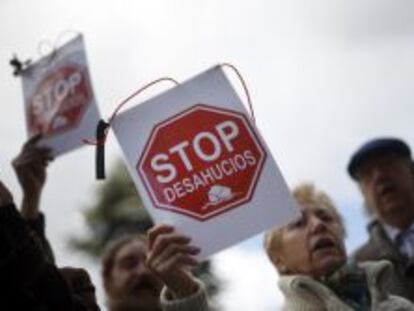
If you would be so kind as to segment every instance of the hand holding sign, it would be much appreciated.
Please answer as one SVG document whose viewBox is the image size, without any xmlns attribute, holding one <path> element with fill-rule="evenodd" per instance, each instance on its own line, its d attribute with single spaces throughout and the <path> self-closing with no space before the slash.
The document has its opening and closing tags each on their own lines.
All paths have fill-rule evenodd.
<svg viewBox="0 0 414 311">
<path fill-rule="evenodd" d="M 174 295 L 177 299 L 187 297 L 195 293 L 198 289 L 199 285 L 192 275 L 189 268 L 197 265 L 198 261 L 193 256 L 201 251 L 196 247 L 189 245 L 191 239 L 183 235 L 178 234 L 173 227 L 165 225 L 159 225 L 148 231 L 149 251 L 147 257 L 146 263 L 149 269 L 155 273 L 163 282 Z"/>
<path fill-rule="evenodd" d="M 13 167 L 23 191 L 22 215 L 26 219 L 35 219 L 38 213 L 41 193 L 46 180 L 46 169 L 48 165 L 53 158 L 50 148 L 40 147 L 36 146 L 42 137 L 41 135 L 36 135 L 30 139 L 24 144 L 20 153 L 12 162 Z"/>
</svg>

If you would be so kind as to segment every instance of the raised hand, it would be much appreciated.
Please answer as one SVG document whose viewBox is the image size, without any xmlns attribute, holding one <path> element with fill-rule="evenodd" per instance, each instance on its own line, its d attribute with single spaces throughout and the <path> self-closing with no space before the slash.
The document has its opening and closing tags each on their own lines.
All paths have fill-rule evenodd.
<svg viewBox="0 0 414 311">
<path fill-rule="evenodd" d="M 22 215 L 25 218 L 35 218 L 39 210 L 39 205 L 41 193 L 46 180 L 46 169 L 49 163 L 53 158 L 50 148 L 40 147 L 36 146 L 40 139 L 42 138 L 41 135 L 36 135 L 31 138 L 24 144 L 20 153 L 12 162 L 15 171 L 19 182 L 23 190 Z"/>
<path fill-rule="evenodd" d="M 187 297 L 195 293 L 199 289 L 199 284 L 191 274 L 191 267 L 198 265 L 198 261 L 193 257 L 200 252 L 200 248 L 190 245 L 191 240 L 190 238 L 176 232 L 173 227 L 165 225 L 157 225 L 148 232 L 148 244 L 149 249 L 146 262 L 149 269 L 160 278 L 177 299 Z"/>
</svg>

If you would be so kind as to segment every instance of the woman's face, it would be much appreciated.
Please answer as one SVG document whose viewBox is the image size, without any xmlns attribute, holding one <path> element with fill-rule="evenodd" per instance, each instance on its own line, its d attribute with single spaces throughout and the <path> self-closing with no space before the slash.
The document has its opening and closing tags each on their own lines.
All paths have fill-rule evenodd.
<svg viewBox="0 0 414 311">
<path fill-rule="evenodd" d="M 282 274 L 298 274 L 307 275 L 316 278 L 328 275 L 346 262 L 346 254 L 344 244 L 344 231 L 339 219 L 330 209 L 310 205 L 308 206 L 300 206 L 302 216 L 282 229 L 280 246 L 275 255 L 278 269 Z"/>
</svg>

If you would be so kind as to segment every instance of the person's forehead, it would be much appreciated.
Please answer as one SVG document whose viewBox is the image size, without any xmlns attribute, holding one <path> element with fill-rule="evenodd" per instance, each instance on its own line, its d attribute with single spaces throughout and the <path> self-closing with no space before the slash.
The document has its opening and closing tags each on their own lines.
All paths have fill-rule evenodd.
<svg viewBox="0 0 414 311">
<path fill-rule="evenodd" d="M 116 261 L 129 256 L 145 256 L 147 252 L 147 243 L 143 240 L 138 239 L 134 239 L 134 240 L 128 242 L 122 246 L 121 246 L 116 255 L 115 258 Z"/>
<path fill-rule="evenodd" d="M 329 207 L 323 204 L 318 204 L 320 205 L 314 204 L 309 204 L 311 205 L 304 206 L 300 206 L 302 217 L 305 216 L 315 215 L 317 216 L 328 215 L 332 217 L 338 221 L 340 221 L 340 218 L 335 210 L 331 207 Z"/>
<path fill-rule="evenodd" d="M 313 213 L 324 212 L 333 213 L 333 211 L 328 207 L 322 204 L 318 204 L 313 202 L 311 203 L 305 203 L 299 204 L 299 207 L 302 213 Z"/>
</svg>

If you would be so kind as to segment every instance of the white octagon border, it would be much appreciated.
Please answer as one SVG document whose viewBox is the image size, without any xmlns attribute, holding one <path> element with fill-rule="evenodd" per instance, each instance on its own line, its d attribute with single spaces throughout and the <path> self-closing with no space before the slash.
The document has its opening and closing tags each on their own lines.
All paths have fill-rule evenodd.
<svg viewBox="0 0 414 311">
<path fill-rule="evenodd" d="M 145 145 L 143 154 L 140 157 L 136 166 L 138 166 L 138 173 L 156 209 L 157 208 L 172 211 L 192 217 L 197 219 L 203 221 L 232 208 L 251 200 L 251 197 L 257 184 L 258 178 L 263 168 L 267 155 L 264 148 L 261 143 L 256 134 L 252 129 L 251 125 L 247 120 L 246 116 L 239 112 L 207 105 L 203 104 L 197 104 L 183 111 L 172 117 L 154 126 L 150 134 L 150 138 Z M 231 203 L 209 213 L 202 215 L 195 213 L 184 208 L 180 208 L 173 205 L 169 205 L 159 202 L 144 171 L 143 166 L 144 162 L 153 142 L 155 137 L 160 129 L 197 110 L 201 110 L 228 115 L 238 118 L 245 126 L 253 139 L 253 141 L 261 156 L 250 184 L 247 193 L 241 198 Z"/>
</svg>

